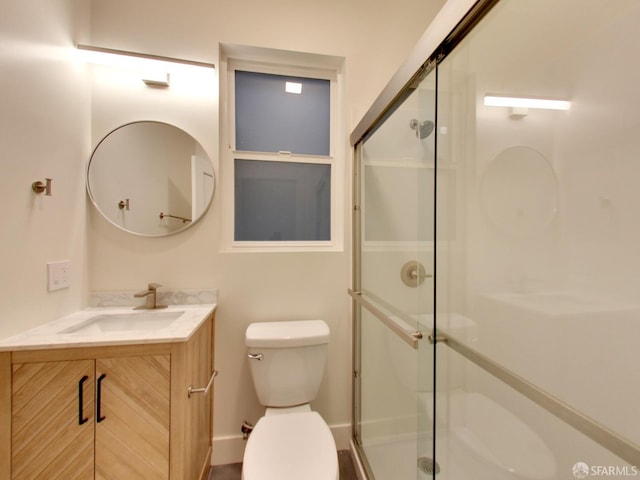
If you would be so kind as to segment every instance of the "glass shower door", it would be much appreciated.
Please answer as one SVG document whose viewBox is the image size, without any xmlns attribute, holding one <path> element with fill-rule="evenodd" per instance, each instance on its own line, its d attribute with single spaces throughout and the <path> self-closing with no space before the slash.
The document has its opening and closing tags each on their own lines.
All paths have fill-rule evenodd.
<svg viewBox="0 0 640 480">
<path fill-rule="evenodd" d="M 356 193 L 355 274 L 354 289 L 356 329 L 355 390 L 355 418 L 356 442 L 362 450 L 369 477 L 377 480 L 418 479 L 427 478 L 423 472 L 432 457 L 433 381 L 433 348 L 426 339 L 433 327 L 434 213 L 435 149 L 435 76 L 429 73 L 403 102 L 395 107 L 385 123 L 359 145 L 356 156 Z"/>
<path fill-rule="evenodd" d="M 629 59 L 637 55 L 640 4 L 636 1 L 611 0 L 605 10 L 598 0 L 556 0 L 550 1 L 500 0 L 438 65 L 438 132 L 436 309 L 439 331 L 447 340 L 437 344 L 438 409 L 436 457 L 440 466 L 439 480 L 476 480 L 602 478 L 638 477 L 640 461 L 640 384 L 638 340 L 640 258 L 638 254 L 639 162 L 638 71 Z"/>
<path fill-rule="evenodd" d="M 637 477 L 640 473 L 640 380 L 638 338 L 640 271 L 637 179 L 640 175 L 638 70 L 630 60 L 637 53 L 640 4 L 635 0 L 611 0 L 603 10 L 600 0 L 558 0 L 534 2 L 523 0 L 485 0 L 436 52 L 426 52 L 438 66 L 397 94 L 405 100 L 393 104 L 356 145 L 355 220 L 355 433 L 370 479 L 498 480 Z"/>
</svg>

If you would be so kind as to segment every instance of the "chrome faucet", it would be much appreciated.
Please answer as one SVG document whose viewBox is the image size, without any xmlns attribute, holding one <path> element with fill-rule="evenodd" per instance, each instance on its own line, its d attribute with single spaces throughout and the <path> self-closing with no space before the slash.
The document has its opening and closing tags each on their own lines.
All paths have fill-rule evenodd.
<svg viewBox="0 0 640 480">
<path fill-rule="evenodd" d="M 136 309 L 155 309 L 166 308 L 168 305 L 158 305 L 156 301 L 157 301 L 157 288 L 163 286 L 156 283 L 148 283 L 148 289 L 135 293 L 133 297 L 138 298 L 146 297 L 146 304 L 134 308 Z"/>
</svg>

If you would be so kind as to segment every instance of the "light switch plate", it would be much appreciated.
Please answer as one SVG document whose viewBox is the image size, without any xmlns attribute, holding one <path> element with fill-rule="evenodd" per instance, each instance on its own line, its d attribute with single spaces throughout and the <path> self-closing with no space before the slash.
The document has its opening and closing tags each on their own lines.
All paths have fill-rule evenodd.
<svg viewBox="0 0 640 480">
<path fill-rule="evenodd" d="M 70 287 L 70 260 L 63 260 L 65 261 L 51 262 L 47 262 L 48 288 L 49 291 L 53 291 Z"/>
</svg>

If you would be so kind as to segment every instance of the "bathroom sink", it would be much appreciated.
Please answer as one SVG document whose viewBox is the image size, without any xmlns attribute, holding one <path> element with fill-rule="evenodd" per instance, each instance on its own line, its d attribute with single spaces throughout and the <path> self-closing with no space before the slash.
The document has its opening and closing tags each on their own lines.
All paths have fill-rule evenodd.
<svg viewBox="0 0 640 480">
<path fill-rule="evenodd" d="M 146 312 L 138 312 L 111 314 L 99 314 L 90 318 L 79 324 L 60 331 L 61 334 L 95 334 L 140 331 L 156 330 L 168 327 L 185 312 L 181 311 L 165 311 L 161 312 L 151 311 Z"/>
</svg>

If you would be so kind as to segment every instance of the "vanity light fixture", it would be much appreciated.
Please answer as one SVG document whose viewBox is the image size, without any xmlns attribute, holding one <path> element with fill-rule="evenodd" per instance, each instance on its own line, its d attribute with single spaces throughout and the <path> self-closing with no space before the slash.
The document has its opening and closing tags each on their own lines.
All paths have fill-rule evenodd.
<svg viewBox="0 0 640 480">
<path fill-rule="evenodd" d="M 150 86 L 169 86 L 169 78 L 171 73 L 191 73 L 208 69 L 215 69 L 215 64 L 154 55 L 78 44 L 77 49 L 79 59 L 86 62 L 120 68 L 139 70 L 143 72 L 143 81 Z"/>
<path fill-rule="evenodd" d="M 537 98 L 517 97 L 493 95 L 484 95 L 484 106 L 508 107 L 515 109 L 539 109 L 562 110 L 569 110 L 570 106 L 570 102 L 565 100 L 550 99 L 544 98 Z"/>
</svg>

